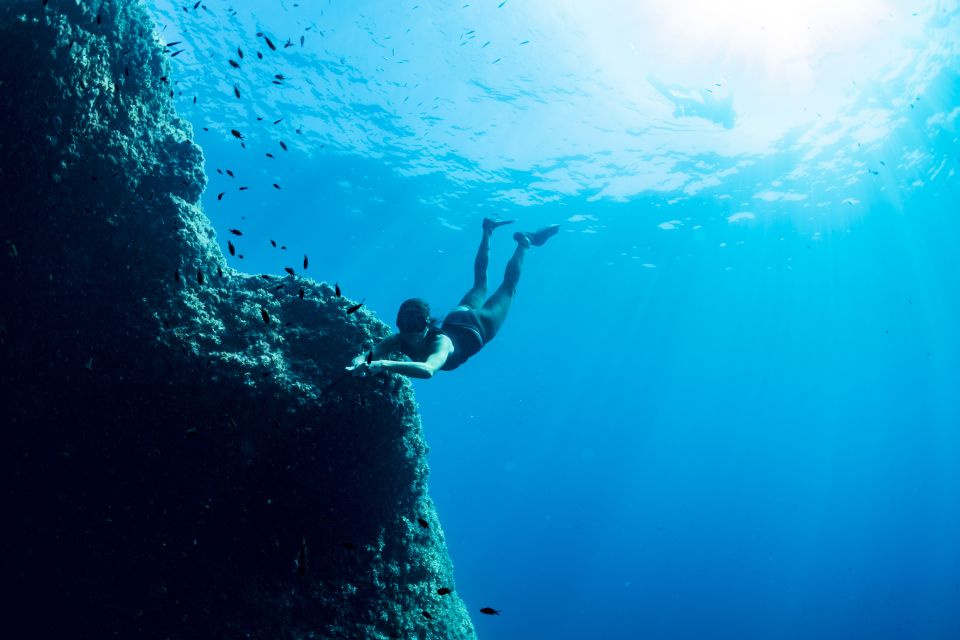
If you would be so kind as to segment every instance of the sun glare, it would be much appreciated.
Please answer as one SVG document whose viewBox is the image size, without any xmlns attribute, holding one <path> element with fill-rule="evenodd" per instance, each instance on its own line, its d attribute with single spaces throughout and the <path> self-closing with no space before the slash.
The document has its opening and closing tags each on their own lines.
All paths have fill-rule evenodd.
<svg viewBox="0 0 960 640">
<path fill-rule="evenodd" d="M 720 41 L 745 55 L 762 55 L 781 60 L 816 55 L 824 37 L 833 34 L 841 34 L 846 41 L 856 41 L 862 28 L 876 12 L 879 5 L 856 0 L 808 0 L 801 2 L 778 0 L 727 0 L 723 2 L 704 0 L 685 0 L 674 4 L 673 26 L 679 33 L 688 33 L 693 43 L 709 47 Z"/>
</svg>

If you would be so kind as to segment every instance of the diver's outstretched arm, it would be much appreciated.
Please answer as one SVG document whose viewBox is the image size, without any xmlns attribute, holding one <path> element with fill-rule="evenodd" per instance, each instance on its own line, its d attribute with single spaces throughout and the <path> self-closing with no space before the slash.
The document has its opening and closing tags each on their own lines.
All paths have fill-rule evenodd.
<svg viewBox="0 0 960 640">
<path fill-rule="evenodd" d="M 433 351 L 424 362 L 408 361 L 380 360 L 362 361 L 346 368 L 357 376 L 373 375 L 381 371 L 387 371 L 416 378 L 429 379 L 442 367 L 453 350 L 453 344 L 446 336 L 440 335 L 434 345 Z"/>
<path fill-rule="evenodd" d="M 400 350 L 400 340 L 398 334 L 392 334 L 378 343 L 369 351 L 358 355 L 352 360 L 351 365 L 348 369 L 352 369 L 368 360 L 377 360 L 382 359 L 392 353 Z"/>
</svg>

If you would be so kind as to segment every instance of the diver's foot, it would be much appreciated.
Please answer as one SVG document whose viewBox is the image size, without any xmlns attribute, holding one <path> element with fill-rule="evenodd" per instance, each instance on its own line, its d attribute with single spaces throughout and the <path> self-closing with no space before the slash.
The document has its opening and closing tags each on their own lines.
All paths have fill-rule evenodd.
<svg viewBox="0 0 960 640">
<path fill-rule="evenodd" d="M 554 224 L 543 228 L 535 232 L 518 232 L 514 234 L 514 239 L 525 246 L 542 246 L 549 238 L 558 233 L 560 226 L 559 224 Z"/>
<path fill-rule="evenodd" d="M 482 224 L 484 232 L 490 233 L 497 228 L 504 225 L 513 223 L 513 220 L 503 220 L 487 218 L 484 218 Z"/>
</svg>

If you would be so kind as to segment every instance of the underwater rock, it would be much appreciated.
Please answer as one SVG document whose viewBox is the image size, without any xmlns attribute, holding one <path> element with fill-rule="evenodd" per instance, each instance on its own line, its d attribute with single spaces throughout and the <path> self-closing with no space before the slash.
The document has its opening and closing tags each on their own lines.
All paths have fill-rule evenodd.
<svg viewBox="0 0 960 640">
<path fill-rule="evenodd" d="M 0 34 L 5 45 L 0 61 L 0 245 L 0 374 L 4 403 L 2 555 L 4 633 L 7 637 L 286 638 L 474 638 L 472 626 L 461 599 L 435 594 L 438 586 L 452 584 L 452 568 L 427 490 L 426 447 L 409 382 L 396 377 L 356 378 L 342 375 L 350 358 L 389 332 L 364 309 L 350 316 L 331 286 L 295 276 L 265 280 L 229 269 L 198 201 L 205 186 L 201 152 L 172 106 L 170 69 L 143 6 L 127 0 L 6 0 L 0 7 Z"/>
</svg>

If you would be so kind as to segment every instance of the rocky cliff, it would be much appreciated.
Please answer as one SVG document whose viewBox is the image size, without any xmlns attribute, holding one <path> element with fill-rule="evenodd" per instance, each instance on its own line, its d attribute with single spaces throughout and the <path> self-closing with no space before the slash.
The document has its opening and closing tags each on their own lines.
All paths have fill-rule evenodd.
<svg viewBox="0 0 960 640">
<path fill-rule="evenodd" d="M 336 297 L 330 287 L 298 276 L 266 278 L 229 269 L 198 201 L 205 186 L 201 151 L 172 105 L 169 67 L 144 8 L 131 0 L 5 0 L 0 7 L 0 181 L 0 292 L 0 382 L 4 396 L 2 462 L 4 510 L 0 571 L 5 583 L 0 615 L 5 637 L 278 638 L 473 638 L 471 622 L 456 593 L 440 597 L 437 587 L 453 587 L 452 571 L 438 521 L 426 491 L 426 448 L 409 383 L 396 377 L 358 379 L 341 375 L 345 363 L 389 329 L 364 311 L 346 315 L 350 301 Z"/>
</svg>

